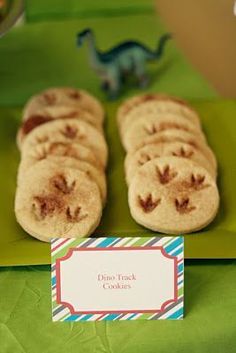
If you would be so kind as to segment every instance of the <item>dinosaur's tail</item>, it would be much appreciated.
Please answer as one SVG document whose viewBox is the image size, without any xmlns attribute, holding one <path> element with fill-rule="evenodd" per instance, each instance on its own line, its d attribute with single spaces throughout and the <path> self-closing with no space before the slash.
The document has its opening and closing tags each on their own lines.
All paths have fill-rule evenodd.
<svg viewBox="0 0 236 353">
<path fill-rule="evenodd" d="M 163 36 L 159 39 L 157 47 L 155 51 L 155 58 L 160 58 L 162 55 L 167 41 L 172 38 L 172 37 L 171 33 L 167 33 L 163 35 L 161 35 Z"/>
</svg>

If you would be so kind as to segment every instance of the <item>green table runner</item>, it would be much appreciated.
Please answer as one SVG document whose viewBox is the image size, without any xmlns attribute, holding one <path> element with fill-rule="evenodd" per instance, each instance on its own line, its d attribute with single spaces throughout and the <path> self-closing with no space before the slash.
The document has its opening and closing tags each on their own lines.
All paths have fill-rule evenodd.
<svg viewBox="0 0 236 353">
<path fill-rule="evenodd" d="M 132 322 L 62 323 L 51 323 L 50 280 L 49 266 L 42 266 L 0 269 L 0 353 L 127 353 L 186 353 L 234 353 L 236 345 L 235 327 L 236 295 L 236 262 L 227 260 L 220 263 L 210 262 L 195 262 L 187 265 L 185 271 L 185 319 L 181 321 Z"/>
</svg>

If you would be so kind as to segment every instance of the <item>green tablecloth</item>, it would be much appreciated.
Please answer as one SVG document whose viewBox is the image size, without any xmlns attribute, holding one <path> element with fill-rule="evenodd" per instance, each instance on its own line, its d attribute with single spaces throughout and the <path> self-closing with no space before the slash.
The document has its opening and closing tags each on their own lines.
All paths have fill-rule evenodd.
<svg viewBox="0 0 236 353">
<path fill-rule="evenodd" d="M 92 0 L 81 1 L 75 0 L 67 0 L 66 2 L 63 0 L 38 1 L 39 0 L 26 0 L 27 7 L 27 11 L 26 13 L 28 22 L 39 21 L 47 19 L 62 19 L 74 17 L 78 18 L 89 17 L 100 17 L 109 16 L 125 15 L 129 14 L 132 15 L 142 13 L 152 13 L 155 4 L 155 0 L 134 0 L 136 1 L 121 0 L 117 1 L 101 0 L 96 1 Z"/>
<path fill-rule="evenodd" d="M 215 264 L 214 261 L 196 262 L 187 265 L 185 271 L 185 306 L 186 316 L 183 321 L 136 322 L 64 323 L 51 323 L 50 312 L 51 308 L 50 297 L 50 275 L 48 266 L 27 267 L 2 269 L 0 273 L 0 291 L 1 295 L 0 306 L 0 353 L 7 353 L 90 353 L 165 353 L 169 352 L 180 353 L 234 353 L 236 345 L 236 321 L 235 317 L 236 305 L 236 292 L 235 288 L 236 268 L 236 263 L 230 260 Z"/>
<path fill-rule="evenodd" d="M 236 349 L 236 321 L 235 317 L 236 307 L 236 262 L 231 260 L 218 262 L 190 262 L 186 263 L 185 310 L 186 318 L 181 322 L 161 322 L 63 323 L 51 323 L 50 300 L 50 275 L 49 266 L 0 268 L 0 353 L 38 353 L 81 352 L 134 353 L 172 352 L 233 353 Z M 120 9 L 107 1 L 97 2 L 86 1 L 80 2 L 81 7 L 74 1 L 69 1 L 66 9 L 62 1 L 45 0 L 40 2 L 31 0 L 27 13 L 30 23 L 14 29 L 0 41 L 0 106 L 21 106 L 31 94 L 50 85 L 76 85 L 87 89 L 104 99 L 98 88 L 98 79 L 88 68 L 85 49 L 78 55 L 74 41 L 76 32 L 88 26 L 95 30 L 100 48 L 104 49 L 125 38 L 139 38 L 154 48 L 158 36 L 165 31 L 157 18 L 153 15 L 145 1 L 140 0 L 135 8 L 132 2 L 120 1 Z M 215 98 L 216 94 L 206 81 L 189 65 L 173 43 L 170 43 L 164 59 L 158 64 L 150 65 L 149 69 L 153 80 L 150 91 L 164 91 L 189 98 Z M 127 93 L 133 94 L 138 91 L 134 88 Z M 1 236 L 4 237 L 4 229 L 1 228 Z M 63 10 L 67 19 L 63 19 Z"/>
</svg>

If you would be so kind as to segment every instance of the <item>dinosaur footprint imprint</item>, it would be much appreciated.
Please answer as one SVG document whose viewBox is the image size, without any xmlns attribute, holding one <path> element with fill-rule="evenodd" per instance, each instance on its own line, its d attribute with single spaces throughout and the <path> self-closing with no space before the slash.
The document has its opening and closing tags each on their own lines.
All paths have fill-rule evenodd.
<svg viewBox="0 0 236 353">
<path fill-rule="evenodd" d="M 88 216 L 88 214 L 81 214 L 81 207 L 77 207 L 73 212 L 70 207 L 67 207 L 66 212 L 66 217 L 69 222 L 73 223 L 77 223 L 79 222 Z"/>
<path fill-rule="evenodd" d="M 145 132 L 149 135 L 153 135 L 159 132 L 161 132 L 170 129 L 176 129 L 183 130 L 189 132 L 189 130 L 185 125 L 179 124 L 172 122 L 162 122 L 164 123 L 156 124 L 152 124 L 148 126 L 144 126 L 144 128 Z"/>
<path fill-rule="evenodd" d="M 156 124 L 152 124 L 148 126 L 144 126 L 144 128 L 145 132 L 149 135 L 153 135 L 157 133 L 159 130 L 158 126 L 154 125 Z"/>
<path fill-rule="evenodd" d="M 156 207 L 160 204 L 161 200 L 160 198 L 155 200 L 153 198 L 151 194 L 150 194 L 145 198 L 143 200 L 139 194 L 138 199 L 138 203 L 141 207 L 143 211 L 143 212 L 148 213 L 152 212 Z"/>
<path fill-rule="evenodd" d="M 76 138 L 78 134 L 78 130 L 77 127 L 69 125 L 70 124 L 68 124 L 64 127 L 65 128 L 60 131 L 63 136 L 70 139 L 74 139 Z"/>
<path fill-rule="evenodd" d="M 52 93 L 46 93 L 42 96 L 44 100 L 44 102 L 48 105 L 54 105 L 56 103 L 57 99 L 56 95 Z"/>
<path fill-rule="evenodd" d="M 81 94 L 77 91 L 76 90 L 72 90 L 68 93 L 68 97 L 73 99 L 78 100 L 81 98 Z"/>
<path fill-rule="evenodd" d="M 43 136 L 39 137 L 41 136 L 36 137 L 36 142 L 39 144 L 44 143 L 48 141 L 49 141 L 49 137 L 46 135 Z"/>
<path fill-rule="evenodd" d="M 179 199 L 177 198 L 175 199 L 175 203 L 176 211 L 180 213 L 181 214 L 187 214 L 193 211 L 193 210 L 197 208 L 194 206 L 190 206 L 189 201 L 190 201 L 188 197 L 184 197 Z"/>
<path fill-rule="evenodd" d="M 179 157 L 188 158 L 192 157 L 194 153 L 193 150 L 188 150 L 190 151 L 185 150 L 182 146 L 179 150 L 175 151 L 172 152 L 172 155 L 175 156 Z"/>
<path fill-rule="evenodd" d="M 51 182 L 54 188 L 55 188 L 59 191 L 66 195 L 66 194 L 70 194 L 74 190 L 76 183 L 75 179 L 69 186 L 68 183 L 63 175 L 55 175 L 51 180 Z"/>
<path fill-rule="evenodd" d="M 210 186 L 209 184 L 204 184 L 205 178 L 205 176 L 197 174 L 196 176 L 193 174 L 192 174 L 189 182 L 187 182 L 188 187 L 198 191 L 199 190 L 201 190 Z"/>
<path fill-rule="evenodd" d="M 38 220 L 42 220 L 46 218 L 48 216 L 52 216 L 56 210 L 57 211 L 59 212 L 61 211 L 63 207 L 63 203 L 61 199 L 60 199 L 55 195 L 48 195 L 44 196 L 34 196 L 34 201 L 32 205 L 32 208 L 33 212 Z"/>
<path fill-rule="evenodd" d="M 176 177 L 178 173 L 174 170 L 171 170 L 169 166 L 169 165 L 165 166 L 162 172 L 157 166 L 156 169 L 157 175 L 159 180 L 161 184 L 167 184 L 171 181 Z"/>
<path fill-rule="evenodd" d="M 139 161 L 138 159 L 138 164 L 141 166 L 146 163 L 152 159 L 150 155 L 147 153 L 142 153 L 140 156 Z M 157 157 L 159 157 L 159 155 L 154 156 Z"/>
<path fill-rule="evenodd" d="M 36 152 L 36 160 L 39 161 L 45 159 L 47 157 L 48 153 L 47 149 L 46 149 L 44 145 L 41 150 L 41 151 Z"/>
</svg>

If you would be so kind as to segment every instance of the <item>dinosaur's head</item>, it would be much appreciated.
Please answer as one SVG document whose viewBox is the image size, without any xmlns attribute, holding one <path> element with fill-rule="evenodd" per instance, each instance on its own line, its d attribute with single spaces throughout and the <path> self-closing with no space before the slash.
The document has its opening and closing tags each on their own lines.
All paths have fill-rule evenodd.
<svg viewBox="0 0 236 353">
<path fill-rule="evenodd" d="M 77 34 L 77 45 L 78 47 L 82 46 L 83 43 L 85 39 L 90 38 L 92 35 L 92 30 L 90 29 L 86 29 L 82 31 Z"/>
</svg>

